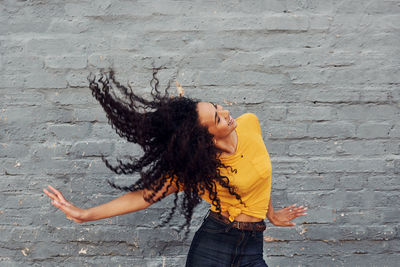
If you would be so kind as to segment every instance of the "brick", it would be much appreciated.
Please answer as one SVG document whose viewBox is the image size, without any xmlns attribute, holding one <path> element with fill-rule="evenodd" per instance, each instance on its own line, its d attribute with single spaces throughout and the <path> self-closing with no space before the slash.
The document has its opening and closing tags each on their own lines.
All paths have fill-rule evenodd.
<svg viewBox="0 0 400 267">
<path fill-rule="evenodd" d="M 362 190 L 360 191 L 346 191 L 344 194 L 343 202 L 343 206 L 347 208 L 350 207 L 354 207 L 365 208 L 367 204 L 373 202 L 370 200 L 371 192 L 365 191 L 366 190 Z"/>
<path fill-rule="evenodd" d="M 393 163 L 394 163 L 394 172 L 395 174 L 399 174 L 400 172 L 400 161 L 399 159 L 395 159 Z"/>
<path fill-rule="evenodd" d="M 66 123 L 68 124 L 50 124 L 48 127 L 48 131 L 53 135 L 55 139 L 60 140 L 80 140 L 83 138 L 87 138 L 89 135 L 91 131 L 91 124 L 89 123 L 84 123 L 70 124 Z"/>
<path fill-rule="evenodd" d="M 308 207 L 309 211 L 307 213 L 313 212 L 311 209 L 324 207 L 325 208 L 335 208 L 337 195 L 333 192 L 329 191 L 324 191 L 320 190 L 312 194 L 306 191 L 301 191 L 291 192 L 287 194 L 287 203 L 285 203 L 285 206 L 289 206 L 289 205 L 297 203 L 297 205 L 302 205 Z"/>
<path fill-rule="evenodd" d="M 91 134 L 91 138 L 104 139 L 113 140 L 111 139 L 119 140 L 122 138 L 120 137 L 119 137 L 115 131 L 109 124 L 101 123 L 93 123 L 92 126 Z"/>
<path fill-rule="evenodd" d="M 50 133 L 46 132 L 47 128 L 46 124 L 31 124 L 29 127 L 29 131 L 27 131 L 21 130 L 20 125 L 16 124 L 17 125 L 13 125 L 7 124 L 9 125 L 2 125 L 2 129 L 5 131 L 0 135 L 0 142 L 15 142 L 17 138 L 19 142 L 20 141 L 39 141 L 44 142 L 50 138 L 51 138 Z"/>
<path fill-rule="evenodd" d="M 44 66 L 44 61 L 42 57 L 38 56 L 26 56 L 28 55 L 20 56 L 12 56 L 8 55 L 1 57 L 1 62 L 5 71 L 23 71 L 27 72 L 35 70 L 42 69 Z"/>
<path fill-rule="evenodd" d="M 302 106 L 304 107 L 292 107 L 288 108 L 287 119 L 287 120 L 302 121 L 300 120 L 313 121 L 324 121 L 331 120 L 335 118 L 335 111 L 333 108 L 329 107 L 306 107 Z"/>
<path fill-rule="evenodd" d="M 90 89 L 86 87 L 87 88 L 68 88 L 61 90 L 46 90 L 46 99 L 52 103 L 58 105 L 66 106 L 79 105 L 83 106 L 94 105 L 99 104 L 96 100 L 92 95 Z"/>
<path fill-rule="evenodd" d="M 354 207 L 354 208 L 346 206 L 344 211 L 340 210 L 338 210 L 335 218 L 335 222 L 339 225 L 349 225 L 356 226 L 360 224 L 361 221 L 362 223 L 366 225 L 379 224 L 382 222 L 382 212 L 379 210 L 361 209 L 359 208 L 361 207 Z"/>
<path fill-rule="evenodd" d="M 327 103 L 350 103 L 354 102 L 359 101 L 360 97 L 360 92 L 356 91 L 349 90 L 345 88 L 337 88 L 333 89 L 309 89 L 306 93 L 306 98 L 308 101 L 316 103 L 316 102 Z"/>
<path fill-rule="evenodd" d="M 89 65 L 93 66 L 97 68 L 107 68 L 112 67 L 113 63 L 112 57 L 107 55 L 97 54 L 93 54 L 88 57 L 88 61 Z"/>
<path fill-rule="evenodd" d="M 70 71 L 66 76 L 66 80 L 68 84 L 69 87 L 84 87 L 88 88 L 89 83 L 88 80 L 89 72 L 79 71 Z"/>
<path fill-rule="evenodd" d="M 309 27 L 309 22 L 308 17 L 304 16 L 305 15 L 293 14 L 277 14 L 275 15 L 267 16 L 263 17 L 263 21 L 262 22 L 264 26 L 267 30 L 280 31 L 306 31 Z"/>
<path fill-rule="evenodd" d="M 106 113 L 101 109 L 103 108 L 99 105 L 95 107 L 97 108 L 74 108 L 74 112 L 73 114 L 75 123 L 76 122 L 99 122 L 106 123 L 109 121 L 106 117 Z"/>
<path fill-rule="evenodd" d="M 341 155 L 364 155 L 368 156 L 373 155 L 384 155 L 388 152 L 390 144 L 385 141 L 377 140 L 368 140 L 367 142 L 364 140 L 359 141 L 353 140 L 348 140 L 350 141 L 345 141 L 337 142 L 337 152 Z"/>
<path fill-rule="evenodd" d="M 299 84 L 323 84 L 327 82 L 327 73 L 325 70 L 317 69 L 313 69 L 309 68 L 309 69 L 294 70 L 290 70 L 289 69 L 288 74 L 292 83 L 296 85 Z"/>
<path fill-rule="evenodd" d="M 55 33 L 68 33 L 77 34 L 89 31 L 91 27 L 90 19 L 86 19 L 81 17 L 81 18 L 77 19 L 63 18 L 59 18 L 56 20 L 52 20 L 47 30 L 47 32 L 54 34 Z"/>
<path fill-rule="evenodd" d="M 266 116 L 269 120 L 280 121 L 286 119 L 287 115 L 287 108 L 282 106 L 277 106 L 275 107 L 262 107 L 262 113 L 266 112 Z"/>
<path fill-rule="evenodd" d="M 18 157 L 23 154 L 29 149 L 29 144 L 8 143 L 0 143 L 0 157 L 14 158 Z"/>
<path fill-rule="evenodd" d="M 46 18 L 43 18 L 43 17 L 39 19 L 32 17 L 27 21 L 25 16 L 16 16 L 12 17 L 8 17 L 8 19 L 4 22 L 4 27 L 0 30 L 0 34 L 5 35 L 13 34 L 20 33 L 18 34 L 29 33 L 42 33 L 46 32 L 47 29 L 50 22 L 50 17 Z"/>
<path fill-rule="evenodd" d="M 272 188 L 274 188 L 274 190 L 285 190 L 287 188 L 288 184 L 288 180 L 285 174 L 282 174 L 278 173 L 274 175 L 274 179 L 272 179 Z"/>
<path fill-rule="evenodd" d="M 394 138 L 391 139 L 391 140 L 385 143 L 386 149 L 386 150 L 389 154 L 396 155 L 400 155 L 400 144 L 394 140 Z"/>
<path fill-rule="evenodd" d="M 309 224 L 316 223 L 327 223 L 329 224 L 334 222 L 336 217 L 336 215 L 333 209 L 328 207 L 329 208 L 318 207 L 307 211 L 307 215 L 300 217 L 294 220 L 296 224 L 305 223 Z"/>
<path fill-rule="evenodd" d="M 322 15 L 312 15 L 314 16 L 310 16 L 310 30 L 320 31 L 324 31 L 328 30 L 331 24 L 331 21 L 334 19 L 330 16 Z"/>
<path fill-rule="evenodd" d="M 357 84 L 365 84 L 363 83 L 371 84 L 372 82 L 376 84 L 387 84 L 398 83 L 400 78 L 397 75 L 399 74 L 397 69 L 390 67 L 386 67 L 388 68 L 383 69 L 378 73 L 369 69 L 364 69 L 354 68 L 350 70 L 349 68 L 343 69 L 327 70 L 326 75 L 326 83 L 333 83 L 335 80 L 339 85 L 344 84 L 350 85 Z"/>
<path fill-rule="evenodd" d="M 116 143 L 115 144 L 115 151 L 117 151 L 119 155 L 123 156 L 125 155 L 126 156 L 130 155 L 131 156 L 139 156 L 143 154 L 140 146 L 134 143 L 131 143 L 125 140 L 118 139 Z"/>
<path fill-rule="evenodd" d="M 286 79 L 284 75 L 280 74 L 272 74 L 257 72 L 249 72 L 249 71 L 237 73 L 229 72 L 208 72 L 200 71 L 197 82 L 198 84 L 203 86 L 206 85 L 219 85 L 223 84 L 228 85 L 235 85 L 239 84 L 248 85 L 255 85 L 264 84 L 263 81 L 268 81 L 268 84 L 279 84 L 283 83 Z"/>
<path fill-rule="evenodd" d="M 395 254 L 397 253 L 392 254 L 388 254 L 384 257 L 380 257 L 379 254 L 374 254 L 370 255 L 367 257 L 361 253 L 360 255 L 347 255 L 343 256 L 342 260 L 344 264 L 351 265 L 351 263 L 356 262 L 362 266 L 367 266 L 371 264 L 371 263 L 375 265 L 390 266 L 396 266 L 398 263 L 399 257 Z"/>
<path fill-rule="evenodd" d="M 371 120 L 389 120 L 398 118 L 399 113 L 399 109 L 393 106 L 387 105 L 382 105 L 360 106 L 351 106 L 343 107 L 338 110 L 338 118 L 346 120 L 358 120 L 362 121 Z"/>
<path fill-rule="evenodd" d="M 351 173 L 356 172 L 365 173 L 363 172 L 370 173 L 384 173 L 387 169 L 385 160 L 379 159 L 344 159 L 322 158 L 314 158 L 309 160 L 307 166 L 309 171 L 314 172 L 320 173 L 333 172 L 340 172 Z"/>
<path fill-rule="evenodd" d="M 265 232 L 264 237 L 272 237 L 282 241 L 291 241 L 304 240 L 305 238 L 303 233 L 302 235 L 302 230 L 305 229 L 301 226 L 291 227 L 284 228 L 278 227 L 272 225 L 268 225 L 268 232 Z"/>
<path fill-rule="evenodd" d="M 400 6 L 398 2 L 399 1 L 395 1 L 391 0 L 392 1 L 388 1 L 380 2 L 372 1 L 366 5 L 365 10 L 366 13 L 367 11 L 370 15 L 371 13 L 374 14 L 374 13 L 381 14 L 379 13 L 387 14 L 391 14 L 391 13 L 395 14 L 399 12 L 400 10 Z"/>
<path fill-rule="evenodd" d="M 360 190 L 366 188 L 371 188 L 371 186 L 367 186 L 367 180 L 369 179 L 368 176 L 366 177 L 363 175 L 353 175 L 347 176 L 341 175 L 339 178 L 339 187 L 348 190 Z"/>
<path fill-rule="evenodd" d="M 382 223 L 397 223 L 398 221 L 398 211 L 396 208 L 390 207 L 385 207 L 383 208 L 379 208 L 379 209 L 381 212 L 382 219 Z"/>
<path fill-rule="evenodd" d="M 52 142 L 44 142 L 46 143 L 32 144 L 29 150 L 29 155 L 32 157 L 33 161 L 44 160 L 48 160 L 59 159 L 65 157 L 66 157 L 71 146 L 72 145 L 68 143 Z"/>
<path fill-rule="evenodd" d="M 390 95 L 390 91 L 367 89 L 369 90 L 362 90 L 361 93 L 360 97 L 360 101 L 365 102 L 369 102 L 380 103 L 378 102 L 386 103 L 388 102 L 391 94 Z"/>
<path fill-rule="evenodd" d="M 11 106 L 16 105 L 16 106 L 29 105 L 35 105 L 45 100 L 45 95 L 43 92 L 36 90 L 27 90 L 20 88 L 9 88 L 7 89 L 1 89 L 0 92 L 0 107 L 1 105 L 0 113 L 0 117 L 5 110 L 7 106 Z"/>
<path fill-rule="evenodd" d="M 396 138 L 400 137 L 400 126 L 399 124 L 395 124 L 390 130 L 389 135 L 391 137 L 398 137 Z"/>
<path fill-rule="evenodd" d="M 25 80 L 24 81 L 24 87 L 30 89 L 30 88 L 34 89 L 39 88 L 51 89 L 58 88 L 65 88 L 67 87 L 67 83 L 65 78 L 63 75 L 59 74 L 43 72 L 36 72 L 38 73 L 34 73 L 27 75 Z"/>
<path fill-rule="evenodd" d="M 313 123 L 309 126 L 307 135 L 311 137 L 328 138 L 326 137 L 339 138 L 354 137 L 355 135 L 355 130 L 356 126 L 354 124 L 341 122 L 323 122 L 319 123 Z"/>
<path fill-rule="evenodd" d="M 388 225 L 383 225 L 381 226 L 367 226 L 367 231 L 370 239 L 375 240 L 386 240 L 395 239 L 397 231 L 396 231 L 395 227 Z"/>
<path fill-rule="evenodd" d="M 275 50 L 277 51 L 272 51 L 264 56 L 262 59 L 263 62 L 265 67 L 282 67 L 280 66 L 289 67 L 297 67 L 306 65 L 310 62 L 311 58 L 309 54 L 304 51 L 290 50 Z M 261 59 L 258 56 L 258 58 L 256 62 Z"/>
<path fill-rule="evenodd" d="M 306 124 L 294 123 L 282 125 L 278 124 L 272 124 L 272 123 L 266 127 L 267 129 L 262 131 L 264 132 L 269 139 L 281 139 L 298 138 L 302 138 L 306 136 L 307 136 L 306 131 Z"/>
<path fill-rule="evenodd" d="M 50 56 L 45 58 L 45 65 L 47 68 L 58 69 L 81 69 L 86 67 L 87 65 L 87 58 L 82 56 Z"/>
<path fill-rule="evenodd" d="M 374 205 L 377 207 L 391 207 L 396 206 L 400 198 L 400 196 L 397 192 L 383 191 L 385 192 L 376 191 L 373 195 Z"/>
<path fill-rule="evenodd" d="M 2 117 L 5 118 L 6 123 L 12 125 L 16 125 L 20 127 L 23 123 L 28 124 L 37 124 L 49 122 L 72 122 L 72 113 L 70 110 L 62 109 L 58 109 L 54 107 L 42 105 L 43 106 L 37 106 L 9 107 L 2 113 Z M 33 114 L 29 117 L 24 114 Z"/>
<path fill-rule="evenodd" d="M 36 39 L 33 39 L 26 41 L 26 52 L 31 53 L 31 55 L 39 55 L 43 56 L 48 55 L 57 55 L 69 53 L 70 54 L 84 54 L 85 45 L 81 43 L 82 39 L 68 39 L 60 38 L 62 39 L 44 38 L 40 38 Z"/>
<path fill-rule="evenodd" d="M 274 167 L 274 172 L 276 173 L 280 173 L 295 174 L 304 170 L 305 162 L 303 159 L 297 158 L 298 159 L 294 158 L 274 157 L 276 158 L 271 159 L 271 161 Z"/>
<path fill-rule="evenodd" d="M 308 140 L 304 141 L 300 141 L 294 142 L 291 144 L 289 144 L 289 149 L 288 147 L 290 157 L 291 156 L 308 156 L 306 155 L 315 156 L 319 155 L 322 156 L 331 155 L 335 154 L 336 150 L 339 145 L 337 142 L 330 141 L 312 140 L 314 141 Z"/>
<path fill-rule="evenodd" d="M 311 242 L 306 240 L 300 241 L 291 240 L 286 242 L 265 242 L 263 247 L 266 247 L 267 254 L 268 256 L 277 255 L 285 256 L 290 257 L 295 253 L 299 256 L 306 256 L 308 257 L 326 255 L 328 250 L 329 252 L 332 248 L 332 244 L 328 244 L 327 242 L 315 241 Z M 302 231 L 307 231 L 307 226 L 303 226 L 298 228 Z M 296 252 L 293 248 L 295 247 L 300 247 L 300 249 L 296 249 Z M 279 231 L 276 236 L 279 237 Z M 268 264 L 271 263 L 267 260 Z"/>
<path fill-rule="evenodd" d="M 307 232 L 305 234 L 306 237 L 311 240 L 336 240 L 334 241 L 341 240 L 360 240 L 365 239 L 368 235 L 367 231 L 365 227 L 347 226 L 342 226 L 338 227 L 319 225 L 310 225 Z"/>
<path fill-rule="evenodd" d="M 334 67 L 335 69 L 339 68 L 344 67 L 355 65 L 358 60 L 360 56 L 356 55 L 352 52 L 344 50 L 332 50 L 328 52 L 330 53 L 323 53 L 317 54 L 318 58 L 323 58 L 322 62 L 315 62 L 314 64 L 318 66 L 325 67 Z"/>
<path fill-rule="evenodd" d="M 338 179 L 329 175 L 308 175 L 306 176 L 298 176 L 290 177 L 288 180 L 286 189 L 288 190 L 299 191 L 304 191 L 327 190 L 334 190 Z"/>
<path fill-rule="evenodd" d="M 12 75 L 6 74 L 0 74 L 0 79 L 2 82 L 2 87 L 7 88 L 20 88 L 24 86 L 25 82 L 21 77 L 18 77 L 13 74 Z"/>
<path fill-rule="evenodd" d="M 65 6 L 65 10 L 67 15 L 75 17 L 88 16 L 96 16 L 105 15 L 106 9 L 106 8 L 110 6 L 110 3 L 102 3 L 104 4 L 98 3 L 94 3 L 90 4 L 90 3 L 81 4 L 71 3 L 67 3 Z"/>
<path fill-rule="evenodd" d="M 377 18 L 375 21 L 374 29 L 375 28 L 379 30 L 393 31 L 398 30 L 400 29 L 400 16 L 397 14 L 384 14 L 386 15 L 377 16 Z"/>
<path fill-rule="evenodd" d="M 72 147 L 68 150 L 68 154 L 75 158 L 87 157 L 100 156 L 102 155 L 107 156 L 113 153 L 114 148 L 114 144 L 109 142 L 85 141 L 81 141 L 83 142 L 78 142 L 71 146 Z"/>
<path fill-rule="evenodd" d="M 356 132 L 356 136 L 362 138 L 377 138 L 382 137 L 384 138 L 389 136 L 390 129 L 392 128 L 392 125 L 387 123 L 366 123 L 362 124 L 358 127 Z"/>
<path fill-rule="evenodd" d="M 288 154 L 288 146 L 286 141 L 273 140 L 265 139 L 264 142 L 268 151 L 268 152 L 270 155 L 271 156 L 284 156 Z"/>
</svg>

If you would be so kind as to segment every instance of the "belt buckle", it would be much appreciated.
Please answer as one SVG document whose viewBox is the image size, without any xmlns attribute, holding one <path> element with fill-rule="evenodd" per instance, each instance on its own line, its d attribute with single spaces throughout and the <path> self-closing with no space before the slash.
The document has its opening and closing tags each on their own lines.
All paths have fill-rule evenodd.
<svg viewBox="0 0 400 267">
<path fill-rule="evenodd" d="M 240 231 L 241 230 L 240 227 L 240 223 L 241 222 L 237 221 L 237 227 Z"/>
</svg>

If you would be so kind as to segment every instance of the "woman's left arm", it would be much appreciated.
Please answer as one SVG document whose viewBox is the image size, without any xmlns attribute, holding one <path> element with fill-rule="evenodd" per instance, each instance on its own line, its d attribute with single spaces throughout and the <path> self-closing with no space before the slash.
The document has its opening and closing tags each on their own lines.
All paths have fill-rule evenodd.
<svg viewBox="0 0 400 267">
<path fill-rule="evenodd" d="M 297 203 L 277 211 L 274 211 L 271 198 L 270 198 L 269 202 L 269 206 L 267 214 L 267 217 L 272 224 L 278 226 L 294 226 L 296 225 L 292 220 L 298 217 L 307 215 L 308 214 L 304 212 L 308 209 L 307 208 L 302 206 L 296 207 Z"/>
</svg>

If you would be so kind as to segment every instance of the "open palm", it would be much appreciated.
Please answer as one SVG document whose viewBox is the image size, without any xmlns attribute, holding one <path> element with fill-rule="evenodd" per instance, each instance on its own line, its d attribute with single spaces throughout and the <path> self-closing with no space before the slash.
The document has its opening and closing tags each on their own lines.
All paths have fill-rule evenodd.
<svg viewBox="0 0 400 267">
<path fill-rule="evenodd" d="M 61 192 L 49 185 L 48 188 L 49 186 L 50 191 L 46 189 L 43 189 L 43 192 L 51 199 L 52 199 L 51 203 L 56 207 L 65 213 L 67 219 L 72 220 L 78 223 L 80 223 L 85 222 L 84 218 L 84 214 L 85 210 L 83 209 L 78 208 L 73 205 L 65 199 Z"/>
</svg>

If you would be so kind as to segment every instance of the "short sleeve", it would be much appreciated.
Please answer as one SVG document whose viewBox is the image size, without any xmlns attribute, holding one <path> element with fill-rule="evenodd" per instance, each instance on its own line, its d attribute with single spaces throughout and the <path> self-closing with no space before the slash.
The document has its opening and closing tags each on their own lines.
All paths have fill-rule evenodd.
<svg viewBox="0 0 400 267">
<path fill-rule="evenodd" d="M 246 113 L 246 118 L 247 116 L 246 123 L 250 130 L 251 129 L 258 133 L 260 136 L 261 134 L 262 136 L 261 129 L 258 117 L 255 114 L 251 113 Z"/>
</svg>

